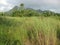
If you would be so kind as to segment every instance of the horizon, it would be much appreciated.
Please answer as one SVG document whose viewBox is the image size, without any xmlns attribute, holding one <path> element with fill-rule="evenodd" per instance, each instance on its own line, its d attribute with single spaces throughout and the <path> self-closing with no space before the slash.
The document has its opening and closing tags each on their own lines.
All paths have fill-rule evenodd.
<svg viewBox="0 0 60 45">
<path fill-rule="evenodd" d="M 14 7 L 14 6 L 18 6 L 19 4 L 24 3 L 25 7 L 29 8 L 38 9 L 45 10 L 49 10 L 55 12 L 60 13 L 60 8 L 59 4 L 60 6 L 60 1 L 58 0 L 9 0 L 11 1 L 7 0 L 1 0 L 0 3 L 0 12 L 3 12 L 8 11 Z"/>
</svg>

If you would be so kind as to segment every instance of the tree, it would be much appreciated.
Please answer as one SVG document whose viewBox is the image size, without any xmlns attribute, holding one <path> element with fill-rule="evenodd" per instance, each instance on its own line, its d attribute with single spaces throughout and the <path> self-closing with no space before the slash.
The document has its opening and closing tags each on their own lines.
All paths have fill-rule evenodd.
<svg viewBox="0 0 60 45">
<path fill-rule="evenodd" d="M 4 12 L 0 12 L 0 16 L 4 16 Z"/>
<path fill-rule="evenodd" d="M 20 7 L 23 11 L 24 7 L 24 4 L 22 3 L 21 2 Z"/>
<path fill-rule="evenodd" d="M 21 2 L 20 6 L 24 6 L 23 2 L 22 4 Z"/>
</svg>

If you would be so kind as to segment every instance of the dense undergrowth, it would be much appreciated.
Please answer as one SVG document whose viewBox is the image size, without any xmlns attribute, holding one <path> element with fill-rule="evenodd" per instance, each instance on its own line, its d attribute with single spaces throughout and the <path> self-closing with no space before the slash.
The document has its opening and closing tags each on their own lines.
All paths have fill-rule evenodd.
<svg viewBox="0 0 60 45">
<path fill-rule="evenodd" d="M 60 20 L 54 17 L 0 17 L 0 45 L 60 45 L 59 42 L 60 44 L 59 40 L 60 42 Z"/>
</svg>

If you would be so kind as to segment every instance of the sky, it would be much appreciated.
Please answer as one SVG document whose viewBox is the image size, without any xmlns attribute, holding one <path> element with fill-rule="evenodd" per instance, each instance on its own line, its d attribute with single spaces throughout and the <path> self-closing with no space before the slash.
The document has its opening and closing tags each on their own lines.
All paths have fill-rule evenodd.
<svg viewBox="0 0 60 45">
<path fill-rule="evenodd" d="M 60 0 L 0 0 L 0 11 L 7 11 L 11 9 L 15 6 L 20 5 L 18 4 L 24 3 L 25 5 L 25 7 L 29 8 L 38 9 L 45 10 L 49 10 L 60 13 Z"/>
</svg>

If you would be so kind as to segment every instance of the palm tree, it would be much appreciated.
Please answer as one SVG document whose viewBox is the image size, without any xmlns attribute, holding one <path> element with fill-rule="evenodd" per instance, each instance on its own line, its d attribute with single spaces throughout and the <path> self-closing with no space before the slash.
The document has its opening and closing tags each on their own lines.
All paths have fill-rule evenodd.
<svg viewBox="0 0 60 45">
<path fill-rule="evenodd" d="M 22 4 L 21 2 L 20 6 L 24 6 L 23 2 Z"/>
<path fill-rule="evenodd" d="M 24 10 L 22 9 L 24 9 L 24 4 L 22 2 L 20 5 L 20 9 Z"/>
</svg>

